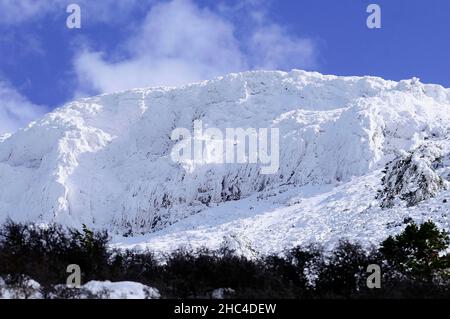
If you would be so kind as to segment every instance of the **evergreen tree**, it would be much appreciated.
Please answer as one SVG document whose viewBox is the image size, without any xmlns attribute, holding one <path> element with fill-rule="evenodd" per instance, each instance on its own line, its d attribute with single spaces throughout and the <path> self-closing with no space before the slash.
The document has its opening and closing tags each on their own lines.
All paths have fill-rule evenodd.
<svg viewBox="0 0 450 319">
<path fill-rule="evenodd" d="M 433 279 L 437 273 L 446 272 L 450 267 L 450 260 L 449 255 L 444 254 L 450 243 L 450 238 L 448 233 L 444 231 L 440 231 L 433 222 L 429 221 L 419 226 L 414 223 L 407 226 L 405 230 L 400 234 L 394 237 L 390 236 L 381 245 L 380 252 L 389 264 L 397 269 L 403 274 L 410 275 L 417 279 L 429 281 Z"/>
</svg>

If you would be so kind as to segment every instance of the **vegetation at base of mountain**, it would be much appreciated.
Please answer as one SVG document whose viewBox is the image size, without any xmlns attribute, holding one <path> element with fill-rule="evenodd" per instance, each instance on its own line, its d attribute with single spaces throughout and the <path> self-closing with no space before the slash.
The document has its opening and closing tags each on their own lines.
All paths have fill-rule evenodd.
<svg viewBox="0 0 450 319">
<path fill-rule="evenodd" d="M 448 233 L 440 230 L 431 221 L 420 225 L 410 223 L 401 234 L 387 238 L 378 248 L 365 249 L 359 244 L 342 240 L 332 252 L 325 252 L 319 244 L 293 248 L 280 255 L 273 255 L 252 259 L 237 254 L 226 247 L 215 251 L 203 249 L 192 252 L 181 250 L 167 254 L 163 263 L 151 252 L 111 249 L 106 231 L 92 231 L 84 227 L 82 232 L 56 225 L 42 226 L 31 224 L 20 224 L 9 221 L 0 228 L 0 293 L 3 286 L 20 289 L 22 298 L 35 294 L 38 288 L 41 298 L 101 298 L 102 295 L 87 294 L 83 289 L 70 289 L 65 286 L 67 276 L 66 269 L 69 264 L 78 264 L 82 272 L 82 283 L 93 280 L 106 281 L 134 281 L 158 289 L 163 298 L 212 298 L 219 288 L 227 291 L 226 298 L 419 298 L 442 298 L 450 296 L 450 254 L 446 254 L 450 241 Z M 373 264 L 381 266 L 381 288 L 369 289 L 366 280 L 371 274 L 366 268 Z M 41 286 L 27 284 L 30 278 Z"/>
</svg>

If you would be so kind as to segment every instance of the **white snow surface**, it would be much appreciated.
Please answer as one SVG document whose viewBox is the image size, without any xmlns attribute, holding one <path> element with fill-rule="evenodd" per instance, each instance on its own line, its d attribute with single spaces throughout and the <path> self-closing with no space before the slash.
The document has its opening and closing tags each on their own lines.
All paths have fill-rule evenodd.
<svg viewBox="0 0 450 319">
<path fill-rule="evenodd" d="M 161 297 L 159 291 L 155 288 L 150 287 L 137 282 L 124 281 L 120 282 L 102 281 L 90 281 L 80 287 L 82 289 L 78 298 L 87 298 L 88 296 L 86 292 L 92 293 L 96 298 L 107 299 L 158 299 Z M 5 281 L 0 276 L 0 299 L 42 299 L 41 286 L 39 283 L 31 279 L 27 279 L 19 286 L 13 286 L 13 287 L 6 285 Z M 62 284 L 55 287 L 58 288 L 63 288 Z M 50 296 L 54 298 L 59 296 Z"/>
<path fill-rule="evenodd" d="M 87 290 L 96 295 L 100 295 L 104 294 L 106 299 L 160 299 L 160 294 L 158 290 L 154 288 L 146 286 L 140 283 L 134 282 L 125 281 L 121 282 L 99 281 L 90 281 L 81 287 Z"/>
<path fill-rule="evenodd" d="M 450 90 L 438 85 L 423 84 L 415 78 L 398 82 L 388 81 L 375 77 L 344 77 L 294 70 L 288 73 L 273 71 L 258 71 L 232 74 L 212 80 L 177 88 L 159 88 L 139 89 L 78 100 L 59 108 L 11 136 L 0 138 L 0 220 L 32 221 L 42 223 L 56 222 L 72 227 L 106 228 L 114 234 L 114 245 L 129 248 L 145 248 L 167 251 L 184 246 L 192 248 L 203 246 L 216 248 L 225 243 L 248 255 L 280 251 L 293 245 L 319 242 L 330 248 L 341 238 L 358 240 L 365 244 L 375 244 L 389 235 L 401 231 L 408 217 L 419 222 L 431 219 L 444 229 L 449 229 L 450 192 L 446 190 L 410 208 L 400 203 L 393 208 L 381 209 L 376 194 L 381 187 L 382 168 L 399 154 L 429 145 L 441 152 L 445 173 L 450 165 Z M 280 169 L 276 175 L 261 175 L 259 164 L 194 164 L 188 169 L 172 161 L 170 154 L 175 142 L 170 139 L 173 128 L 191 128 L 195 120 L 202 120 L 204 126 L 218 128 L 224 132 L 226 128 L 280 128 Z"/>
<path fill-rule="evenodd" d="M 5 283 L 4 279 L 0 277 L 0 299 L 42 299 L 43 297 L 40 291 L 41 285 L 37 282 L 29 278 L 23 281 L 22 285 L 19 287 L 10 287 Z"/>
</svg>

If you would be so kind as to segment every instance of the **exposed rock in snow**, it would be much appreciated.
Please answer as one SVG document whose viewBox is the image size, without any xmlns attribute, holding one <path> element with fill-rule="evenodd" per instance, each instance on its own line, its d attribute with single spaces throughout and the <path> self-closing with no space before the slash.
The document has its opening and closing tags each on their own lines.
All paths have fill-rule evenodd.
<svg viewBox="0 0 450 319">
<path fill-rule="evenodd" d="M 449 183 L 440 176 L 436 170 L 441 164 L 442 158 L 441 149 L 430 143 L 420 147 L 412 152 L 405 152 L 397 158 L 386 165 L 386 173 L 382 180 L 384 187 L 379 193 L 379 197 L 382 199 L 381 208 L 394 208 L 396 200 L 406 201 L 407 206 L 414 206 L 420 202 L 436 196 L 440 192 L 447 188 Z"/>
<path fill-rule="evenodd" d="M 437 173 L 435 160 L 411 156 L 419 170 L 415 175 L 412 167 L 408 172 L 408 186 L 393 182 L 396 197 L 406 199 L 412 191 L 416 206 L 408 208 L 402 206 L 381 210 L 382 199 L 375 199 L 377 189 L 381 188 L 382 168 L 394 159 L 393 166 L 404 167 L 394 158 L 401 152 L 412 155 L 420 147 L 426 149 L 430 143 L 442 151 L 442 172 L 448 168 L 450 108 L 450 90 L 437 85 L 422 84 L 417 79 L 395 82 L 373 77 L 338 77 L 300 71 L 282 72 L 267 72 L 259 71 L 236 74 L 179 88 L 163 88 L 141 89 L 78 100 L 56 110 L 0 143 L 0 219 L 11 218 L 18 221 L 57 222 L 76 227 L 86 224 L 90 228 L 107 228 L 115 233 L 135 236 L 127 239 L 116 237 L 117 245 L 170 248 L 176 245 L 202 245 L 219 246 L 225 238 L 248 252 L 278 250 L 288 245 L 317 241 L 331 244 L 344 235 L 370 243 L 391 232 L 399 231 L 405 215 L 419 220 L 431 218 L 444 228 L 448 226 L 447 207 L 442 200 L 449 195 L 440 184 L 448 175 Z M 192 129 L 195 120 L 201 120 L 205 127 L 218 129 L 223 132 L 228 128 L 278 128 L 280 132 L 280 167 L 277 174 L 265 175 L 260 173 L 260 164 L 216 164 L 193 161 L 189 167 L 172 161 L 170 154 L 176 142 L 170 138 L 174 128 Z M 420 186 L 424 177 L 427 187 Z"/>
</svg>

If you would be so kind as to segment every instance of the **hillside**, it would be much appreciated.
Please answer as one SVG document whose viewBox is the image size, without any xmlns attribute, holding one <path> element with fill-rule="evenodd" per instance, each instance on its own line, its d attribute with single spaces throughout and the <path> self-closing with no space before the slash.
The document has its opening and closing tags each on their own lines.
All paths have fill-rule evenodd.
<svg viewBox="0 0 450 319">
<path fill-rule="evenodd" d="M 339 77 L 301 71 L 281 72 L 258 71 L 235 74 L 178 88 L 159 88 L 139 89 L 78 100 L 67 104 L 10 136 L 0 137 L 0 220 L 10 218 L 16 221 L 55 222 L 74 227 L 106 228 L 118 236 L 114 239 L 118 245 L 151 247 L 164 250 L 184 245 L 217 247 L 224 242 L 247 254 L 281 250 L 285 247 L 312 241 L 332 245 L 340 238 L 355 238 L 368 245 L 402 229 L 409 220 L 432 220 L 445 229 L 449 229 L 450 194 L 448 190 L 450 175 L 450 90 L 437 85 L 422 84 L 418 79 L 395 82 L 373 77 Z M 279 128 L 279 170 L 274 174 L 263 174 L 259 163 L 215 164 L 207 161 L 176 163 L 170 155 L 177 142 L 170 138 L 175 128 L 192 130 L 195 122 L 200 120 L 205 128 L 216 128 L 224 132 L 229 128 Z"/>
</svg>

